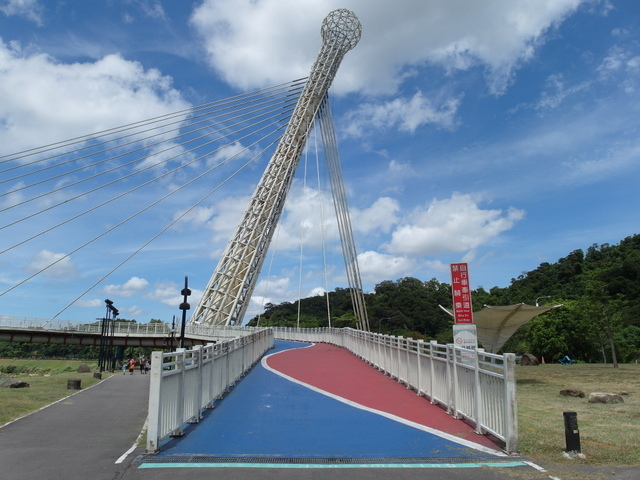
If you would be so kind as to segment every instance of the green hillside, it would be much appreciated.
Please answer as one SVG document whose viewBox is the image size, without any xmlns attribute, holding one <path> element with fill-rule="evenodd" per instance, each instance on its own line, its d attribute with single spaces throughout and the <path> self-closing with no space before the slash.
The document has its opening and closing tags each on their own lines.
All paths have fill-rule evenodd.
<svg viewBox="0 0 640 480">
<path fill-rule="evenodd" d="M 640 234 L 623 239 L 618 245 L 593 245 L 584 250 L 576 250 L 554 263 L 543 263 L 534 270 L 524 273 L 513 279 L 508 287 L 479 288 L 473 292 L 473 303 L 477 310 L 484 305 L 504 305 L 520 303 L 560 304 L 564 306 L 537 317 L 519 330 L 502 349 L 518 354 L 531 353 L 550 362 L 565 355 L 586 362 L 630 362 L 640 359 Z M 451 318 L 437 306 L 451 307 L 451 286 L 433 279 L 425 281 L 408 277 L 393 281 L 385 280 L 376 286 L 373 293 L 366 295 L 367 308 L 372 331 L 447 342 L 451 341 Z M 264 314 L 251 320 L 250 325 L 316 327 L 329 325 L 329 316 L 333 327 L 355 326 L 348 289 L 338 289 L 328 294 L 329 314 L 325 295 L 301 299 L 299 303 L 267 304 Z"/>
</svg>

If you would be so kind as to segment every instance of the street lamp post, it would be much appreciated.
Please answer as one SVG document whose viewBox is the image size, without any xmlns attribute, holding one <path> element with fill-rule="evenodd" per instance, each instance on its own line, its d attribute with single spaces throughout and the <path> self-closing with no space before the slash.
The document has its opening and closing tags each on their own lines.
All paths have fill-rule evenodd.
<svg viewBox="0 0 640 480">
<path fill-rule="evenodd" d="M 184 341 L 186 321 L 186 311 L 190 309 L 190 305 L 187 301 L 187 297 L 191 295 L 191 291 L 188 287 L 188 277 L 185 277 L 185 287 L 180 291 L 183 296 L 183 303 L 181 303 L 179 307 L 182 312 L 182 319 L 180 339 L 180 348 L 184 348 Z"/>
<path fill-rule="evenodd" d="M 384 317 L 384 318 L 379 319 L 378 328 L 378 333 L 380 333 L 381 327 L 381 321 L 384 320 L 389 320 L 392 318 L 388 317 Z"/>
<path fill-rule="evenodd" d="M 540 300 L 538 299 L 547 298 L 552 298 L 552 296 L 540 296 L 535 299 L 535 306 L 538 307 L 539 305 L 538 301 Z"/>
<path fill-rule="evenodd" d="M 99 356 L 99 362 L 98 364 L 100 372 L 106 370 L 115 371 L 114 343 L 113 341 L 115 326 L 115 319 L 118 317 L 119 313 L 118 309 L 113 306 L 113 302 L 108 299 L 105 300 L 106 308 L 106 313 L 101 323 L 101 332 Z"/>
</svg>

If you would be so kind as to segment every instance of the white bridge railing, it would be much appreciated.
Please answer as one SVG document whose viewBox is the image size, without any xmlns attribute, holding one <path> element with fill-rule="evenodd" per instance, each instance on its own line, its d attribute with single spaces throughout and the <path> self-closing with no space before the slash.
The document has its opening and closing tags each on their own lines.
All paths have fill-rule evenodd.
<svg viewBox="0 0 640 480">
<path fill-rule="evenodd" d="M 215 400 L 220 398 L 232 386 L 273 346 L 273 330 L 268 328 L 250 329 L 239 327 L 237 331 L 238 337 L 196 347 L 192 350 L 179 349 L 171 353 L 152 352 L 147 439 L 147 452 L 151 453 L 159 451 L 160 442 L 170 436 L 178 436 L 183 434 L 183 424 L 188 423 L 197 423 L 202 417 L 203 410 L 212 407 Z M 227 332 L 231 336 L 233 328 L 229 328 Z"/>
<path fill-rule="evenodd" d="M 334 344 L 345 348 L 383 372 L 429 399 L 432 404 L 441 404 L 452 416 L 470 421 L 478 434 L 490 434 L 505 442 L 505 452 L 518 453 L 517 405 L 516 400 L 515 355 L 510 353 L 498 355 L 456 347 L 452 344 L 446 345 L 400 337 L 390 336 L 350 329 L 330 329 L 324 328 L 310 329 L 274 328 L 274 335 L 277 339 Z"/>
</svg>

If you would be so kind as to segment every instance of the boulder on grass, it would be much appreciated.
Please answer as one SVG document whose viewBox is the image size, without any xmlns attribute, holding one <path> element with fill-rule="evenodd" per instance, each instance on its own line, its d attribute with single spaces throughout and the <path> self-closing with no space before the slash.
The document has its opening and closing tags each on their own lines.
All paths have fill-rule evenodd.
<svg viewBox="0 0 640 480">
<path fill-rule="evenodd" d="M 534 355 L 526 353 L 522 355 L 520 362 L 521 365 L 528 365 L 535 366 L 539 365 L 539 361 L 538 360 Z"/>
<path fill-rule="evenodd" d="M 78 373 L 90 373 L 91 371 L 89 365 L 85 364 L 80 364 L 77 370 Z"/>
<path fill-rule="evenodd" d="M 560 391 L 560 395 L 563 396 L 575 397 L 580 398 L 584 398 L 585 394 L 583 390 L 570 388 L 568 389 L 564 389 Z"/>
<path fill-rule="evenodd" d="M 29 387 L 29 383 L 26 382 L 21 380 L 15 379 L 9 379 L 0 384 L 0 387 L 5 388 L 24 388 Z"/>
<path fill-rule="evenodd" d="M 608 404 L 621 403 L 625 403 L 621 395 L 614 393 L 595 392 L 590 394 L 588 401 L 590 403 L 601 403 Z"/>
</svg>

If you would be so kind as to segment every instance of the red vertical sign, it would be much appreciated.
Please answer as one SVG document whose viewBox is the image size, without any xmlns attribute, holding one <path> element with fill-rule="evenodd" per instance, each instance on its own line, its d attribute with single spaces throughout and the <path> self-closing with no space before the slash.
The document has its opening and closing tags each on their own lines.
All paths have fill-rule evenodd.
<svg viewBox="0 0 640 480">
<path fill-rule="evenodd" d="M 471 291 L 470 286 L 467 263 L 456 263 L 451 265 L 452 291 L 455 324 L 473 324 Z"/>
</svg>

